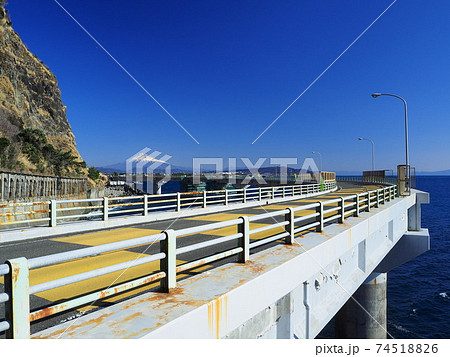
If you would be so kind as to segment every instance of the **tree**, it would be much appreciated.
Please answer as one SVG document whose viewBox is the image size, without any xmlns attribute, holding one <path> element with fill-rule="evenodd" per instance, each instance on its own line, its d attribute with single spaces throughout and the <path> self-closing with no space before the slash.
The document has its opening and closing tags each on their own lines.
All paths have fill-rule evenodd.
<svg viewBox="0 0 450 357">
<path fill-rule="evenodd" d="M 95 168 L 96 167 L 90 167 L 88 171 L 88 177 L 95 181 L 99 179 L 100 175 L 100 171 Z"/>
<path fill-rule="evenodd" d="M 3 156 L 6 152 L 6 150 L 10 144 L 10 140 L 9 139 L 5 137 L 1 137 L 0 140 L 0 156 Z"/>
</svg>

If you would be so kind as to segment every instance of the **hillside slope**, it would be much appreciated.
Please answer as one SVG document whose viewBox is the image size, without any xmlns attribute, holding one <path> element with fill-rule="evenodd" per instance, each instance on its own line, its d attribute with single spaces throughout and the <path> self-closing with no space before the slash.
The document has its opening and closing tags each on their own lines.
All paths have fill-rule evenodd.
<svg viewBox="0 0 450 357">
<path fill-rule="evenodd" d="M 27 49 L 18 35 L 13 29 L 9 18 L 3 5 L 4 1 L 0 0 L 0 168 L 14 171 L 54 175 L 77 176 L 85 176 L 87 171 L 84 163 L 76 147 L 75 139 L 66 116 L 66 109 L 61 100 L 61 95 L 55 75 L 34 55 Z"/>
</svg>

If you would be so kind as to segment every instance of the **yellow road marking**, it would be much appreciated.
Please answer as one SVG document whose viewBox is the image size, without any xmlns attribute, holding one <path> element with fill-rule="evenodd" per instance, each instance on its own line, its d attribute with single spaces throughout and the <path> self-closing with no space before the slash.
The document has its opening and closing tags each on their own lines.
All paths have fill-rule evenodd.
<svg viewBox="0 0 450 357">
<path fill-rule="evenodd" d="M 285 232 L 285 227 L 276 227 L 269 230 L 264 231 L 254 234 L 253 234 L 249 237 L 253 240 L 254 239 L 263 239 L 268 237 L 273 236 L 277 234 Z"/>
<path fill-rule="evenodd" d="M 39 297 L 54 302 L 67 300 L 95 291 L 119 284 L 142 276 L 149 275 L 159 270 L 159 261 L 153 262 L 134 267 L 78 282 L 68 285 L 34 294 Z M 127 262 L 131 262 L 138 258 L 142 258 L 148 255 L 125 251 L 118 251 L 97 256 L 80 259 L 30 271 L 30 286 L 74 275 L 117 264 Z M 118 294 L 103 300 L 105 302 L 113 302 L 126 297 L 157 286 L 161 283 L 157 282 L 135 289 Z M 191 272 L 200 272 L 212 267 L 209 265 L 205 265 L 191 270 Z M 81 311 L 85 311 L 95 307 L 86 306 L 76 309 Z M 188 276 L 188 273 L 181 273 L 176 275 L 178 279 Z M 182 260 L 177 260 L 177 266 L 186 262 Z M 2 284 L 4 279 L 0 279 Z"/>
<path fill-rule="evenodd" d="M 237 230 L 237 225 L 233 225 L 235 226 L 226 227 L 218 229 L 205 231 L 198 234 L 206 235 L 225 236 L 232 235 L 238 233 Z M 254 223 L 250 223 L 250 230 L 266 226 L 269 224 Z"/>
<path fill-rule="evenodd" d="M 285 203 L 287 204 L 279 205 L 275 205 L 277 204 L 271 205 L 266 205 L 255 207 L 253 207 L 253 209 L 270 210 L 283 210 L 288 207 L 290 207 L 289 204 L 289 202 Z M 295 207 L 294 205 L 293 207 Z"/>
<path fill-rule="evenodd" d="M 144 257 L 149 255 L 125 251 L 114 252 L 63 263 L 30 271 L 30 286 L 93 270 L 133 260 Z M 39 293 L 35 294 L 40 297 L 52 301 L 57 301 L 61 299 L 65 299 L 96 290 L 107 287 L 117 279 L 115 284 L 121 282 L 147 274 L 159 269 L 159 262 L 153 262 L 132 268 L 125 271 L 119 271 L 68 285 Z"/>
<path fill-rule="evenodd" d="M 52 239 L 54 241 L 68 243 L 85 245 L 90 246 L 95 246 L 110 243 L 131 239 L 159 233 L 162 231 L 160 230 L 151 229 L 133 228 L 125 228 L 123 229 L 111 230 L 72 236 L 62 238 Z"/>
<path fill-rule="evenodd" d="M 214 222 L 230 220 L 236 219 L 242 216 L 252 216 L 252 214 L 242 214 L 224 213 L 220 213 L 218 214 L 214 214 L 203 216 L 199 216 L 187 218 L 185 219 L 189 220 L 193 220 L 210 221 L 214 221 Z"/>
</svg>

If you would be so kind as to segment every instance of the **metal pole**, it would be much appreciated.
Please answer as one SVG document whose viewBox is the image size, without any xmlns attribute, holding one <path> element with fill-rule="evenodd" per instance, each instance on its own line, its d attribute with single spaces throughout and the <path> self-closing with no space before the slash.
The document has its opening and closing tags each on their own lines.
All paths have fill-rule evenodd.
<svg viewBox="0 0 450 357">
<path fill-rule="evenodd" d="M 409 170 L 409 158 L 408 137 L 408 130 L 407 109 L 407 103 L 405 99 L 399 96 L 394 94 L 380 93 L 375 93 L 371 96 L 375 98 L 379 96 L 389 96 L 394 97 L 399 99 L 403 102 L 404 106 L 405 128 L 405 152 L 406 178 L 409 186 L 410 173 Z"/>
<path fill-rule="evenodd" d="M 238 233 L 239 233 L 243 234 L 241 238 L 239 238 L 239 246 L 244 249 L 243 250 L 243 251 L 238 254 L 238 259 L 239 263 L 245 263 L 249 260 L 250 250 L 250 235 L 249 230 L 250 232 L 249 220 L 247 216 L 242 216 L 238 218 L 242 220 L 242 223 L 238 224 Z"/>
<path fill-rule="evenodd" d="M 403 102 L 404 103 L 405 115 L 405 133 L 406 161 L 406 188 L 408 192 L 410 192 L 411 186 L 410 170 L 409 163 L 409 157 L 408 136 L 408 131 L 407 110 L 407 105 L 406 101 L 402 98 L 400 98 Z"/>
<path fill-rule="evenodd" d="M 160 260 L 160 270 L 165 273 L 165 277 L 161 279 L 160 283 L 162 291 L 168 293 L 171 289 L 176 287 L 176 234 L 174 230 L 170 229 L 163 232 L 165 235 L 165 239 L 160 242 L 160 246 L 161 252 L 165 254 L 164 258 Z"/>
<path fill-rule="evenodd" d="M 366 138 L 358 138 L 358 140 L 365 140 L 371 142 L 372 150 L 372 172 L 375 171 L 374 154 L 374 144 L 373 140 Z"/>
<path fill-rule="evenodd" d="M 30 310 L 29 287 L 29 271 L 27 258 L 20 258 L 12 259 L 5 262 L 8 264 L 10 273 L 5 276 L 5 291 L 9 297 L 5 307 L 5 316 L 10 325 L 9 329 L 6 332 L 6 338 L 23 339 L 30 338 L 30 322 L 29 318 Z"/>
<path fill-rule="evenodd" d="M 374 144 L 372 140 L 370 140 L 372 145 L 372 172 L 375 171 L 374 155 Z"/>
</svg>

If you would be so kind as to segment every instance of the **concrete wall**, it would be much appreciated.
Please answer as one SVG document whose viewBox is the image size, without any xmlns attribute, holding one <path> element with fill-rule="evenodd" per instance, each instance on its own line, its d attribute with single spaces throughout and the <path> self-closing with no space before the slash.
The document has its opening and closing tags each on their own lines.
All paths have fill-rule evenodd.
<svg viewBox="0 0 450 357">
<path fill-rule="evenodd" d="M 5 172 L 0 172 L 0 226 L 9 229 L 19 227 L 15 222 L 20 222 L 26 220 L 41 219 L 45 219 L 49 217 L 49 205 L 48 201 L 52 199 L 80 199 L 88 198 L 90 194 L 88 191 L 87 179 L 83 178 L 70 178 L 25 174 Z M 48 225 L 45 221 L 39 221 L 39 224 Z M 37 222 L 30 222 L 29 225 L 35 225 Z M 23 222 L 20 227 L 24 226 Z"/>
<path fill-rule="evenodd" d="M 0 172 L 0 201 L 4 203 L 8 202 L 35 201 L 62 198 L 79 197 L 86 194 L 87 190 L 87 179 L 83 178 L 71 178 L 47 176 L 14 173 L 4 172 Z"/>
</svg>

